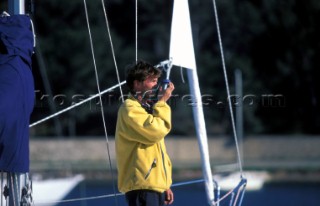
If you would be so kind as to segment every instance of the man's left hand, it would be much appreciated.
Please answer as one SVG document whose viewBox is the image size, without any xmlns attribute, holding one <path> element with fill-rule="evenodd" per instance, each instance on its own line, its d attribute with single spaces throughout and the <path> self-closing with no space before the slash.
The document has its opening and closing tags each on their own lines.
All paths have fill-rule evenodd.
<svg viewBox="0 0 320 206">
<path fill-rule="evenodd" d="M 171 189 L 167 189 L 169 190 L 165 191 L 165 205 L 169 205 L 173 203 L 174 199 L 174 197 L 173 193 Z"/>
</svg>

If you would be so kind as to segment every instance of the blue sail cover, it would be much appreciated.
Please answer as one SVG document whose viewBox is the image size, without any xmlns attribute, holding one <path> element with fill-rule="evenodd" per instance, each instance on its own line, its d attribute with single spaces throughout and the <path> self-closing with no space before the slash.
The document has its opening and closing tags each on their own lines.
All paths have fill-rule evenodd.
<svg viewBox="0 0 320 206">
<path fill-rule="evenodd" d="M 31 22 L 29 17 L 24 15 L 16 15 L 10 16 L 0 17 L 0 103 L 0 171 L 24 173 L 29 172 L 29 119 L 34 106 L 34 83 L 31 68 L 33 48 L 33 33 L 31 27 Z"/>
</svg>

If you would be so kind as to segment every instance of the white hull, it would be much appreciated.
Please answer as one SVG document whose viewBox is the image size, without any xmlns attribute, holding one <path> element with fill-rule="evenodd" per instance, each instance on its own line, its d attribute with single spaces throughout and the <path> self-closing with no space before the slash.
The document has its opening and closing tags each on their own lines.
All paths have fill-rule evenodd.
<svg viewBox="0 0 320 206">
<path fill-rule="evenodd" d="M 52 206 L 56 204 L 56 202 L 60 201 L 74 188 L 85 178 L 81 175 L 75 175 L 77 176 L 66 178 L 53 179 L 43 180 L 33 180 L 33 198 L 35 205 L 41 205 Z"/>
<path fill-rule="evenodd" d="M 251 171 L 253 172 L 244 172 L 245 177 L 247 180 L 246 190 L 259 190 L 263 187 L 264 183 L 270 179 L 270 175 L 266 172 L 260 171 L 262 172 L 254 171 L 256 172 Z M 237 185 L 240 181 L 240 174 L 239 172 L 235 172 L 228 175 L 215 175 L 214 174 L 213 179 L 219 183 L 220 189 L 224 191 L 228 191 L 236 187 Z"/>
</svg>

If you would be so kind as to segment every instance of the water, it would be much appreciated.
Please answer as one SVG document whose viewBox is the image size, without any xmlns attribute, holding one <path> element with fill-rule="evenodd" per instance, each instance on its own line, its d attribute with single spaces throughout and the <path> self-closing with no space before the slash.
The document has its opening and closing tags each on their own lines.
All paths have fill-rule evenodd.
<svg viewBox="0 0 320 206">
<path fill-rule="evenodd" d="M 320 206 L 320 183 L 274 183 L 272 184 L 266 184 L 261 190 L 253 191 L 246 191 L 243 201 L 242 206 Z M 203 183 L 189 185 L 172 188 L 175 196 L 175 200 L 172 206 L 207 206 L 204 186 Z M 88 197 L 99 196 L 113 193 L 112 185 L 110 183 L 98 182 L 90 182 L 84 181 L 73 190 L 65 199 L 69 199 L 83 197 Z M 117 205 L 122 206 L 126 205 L 124 196 L 122 195 L 115 198 L 105 198 L 57 204 L 59 206 L 115 206 Z M 224 202 L 219 206 L 229 205 L 229 202 Z"/>
</svg>

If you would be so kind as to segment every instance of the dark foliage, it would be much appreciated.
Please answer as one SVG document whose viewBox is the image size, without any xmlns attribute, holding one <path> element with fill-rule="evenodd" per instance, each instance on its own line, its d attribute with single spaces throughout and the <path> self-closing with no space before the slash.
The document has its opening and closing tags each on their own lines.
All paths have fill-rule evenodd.
<svg viewBox="0 0 320 206">
<path fill-rule="evenodd" d="M 320 122 L 319 107 L 319 69 L 319 27 L 317 23 L 320 13 L 320 1 L 314 0 L 299 1 L 295 0 L 282 1 L 270 0 L 241 0 L 221 1 L 217 1 L 223 46 L 231 91 L 234 95 L 234 69 L 240 69 L 243 74 L 243 92 L 244 130 L 245 134 L 294 134 L 298 133 L 317 134 Z M 97 89 L 83 2 L 79 0 L 48 0 L 46 1 L 36 1 L 33 17 L 36 26 L 38 47 L 34 62 L 34 70 L 37 91 L 37 105 L 31 120 L 35 121 L 52 113 L 48 102 L 53 100 L 56 110 L 60 110 L 97 93 Z M 212 1 L 189 0 L 189 2 L 198 70 L 201 88 L 204 98 L 204 107 L 208 132 L 210 135 L 230 133 L 230 115 L 228 110 L 225 85 L 222 68 Z M 154 0 L 139 0 L 138 5 L 138 58 L 157 64 L 168 57 L 172 7 L 172 1 Z M 135 0 L 111 0 L 105 2 L 116 60 L 121 80 L 124 80 L 125 66 L 135 61 Z M 118 83 L 101 2 L 97 0 L 91 0 L 87 1 L 101 91 Z M 101 120 L 100 107 L 97 100 L 93 100 L 88 103 L 58 117 L 62 127 L 62 135 L 103 135 L 103 126 Z M 180 69 L 175 69 L 172 74 L 172 79 L 176 85 L 175 96 L 171 102 L 173 109 L 173 134 L 190 135 L 194 134 L 192 114 L 188 102 L 188 83 L 182 83 Z M 109 134 L 114 134 L 117 109 L 121 103 L 119 99 L 120 91 L 117 89 L 103 96 L 106 121 Z M 57 135 L 53 119 L 34 128 L 32 133 L 37 136 L 44 135 Z M 47 73 L 52 92 L 46 91 L 41 70 Z M 187 74 L 183 73 L 185 79 Z"/>
</svg>

